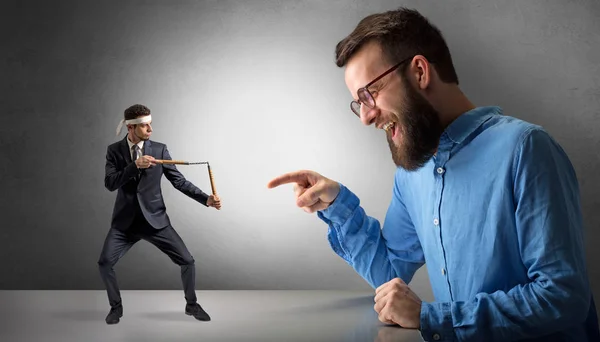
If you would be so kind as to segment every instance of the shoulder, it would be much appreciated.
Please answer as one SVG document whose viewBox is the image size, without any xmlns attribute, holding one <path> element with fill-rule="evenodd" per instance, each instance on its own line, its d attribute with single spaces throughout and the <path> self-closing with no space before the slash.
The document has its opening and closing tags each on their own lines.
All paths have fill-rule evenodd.
<svg viewBox="0 0 600 342">
<path fill-rule="evenodd" d="M 110 151 L 117 151 L 124 142 L 121 140 L 119 141 L 117 141 L 108 145 L 107 150 Z"/>
<path fill-rule="evenodd" d="M 512 157 L 515 162 L 522 158 L 525 155 L 539 152 L 543 154 L 537 157 L 547 157 L 557 153 L 565 155 L 565 153 L 561 146 L 543 126 L 526 121 L 515 117 L 502 115 L 495 117 L 487 122 L 483 135 L 487 137 L 483 140 L 488 148 L 499 156 Z"/>
<path fill-rule="evenodd" d="M 534 125 L 523 131 L 521 135 L 515 150 L 515 160 L 517 167 L 522 162 L 526 161 L 530 163 L 537 164 L 538 168 L 545 164 L 553 164 L 554 167 L 565 163 L 570 164 L 569 158 L 566 152 L 557 140 L 548 132 L 543 127 Z"/>
<path fill-rule="evenodd" d="M 571 164 L 567 154 L 560 144 L 543 126 L 536 124 L 515 117 L 504 115 L 495 117 L 487 123 L 488 127 L 485 130 L 489 137 L 486 141 L 490 144 L 496 145 L 501 148 L 495 151 L 504 150 L 504 153 L 497 154 L 512 158 L 514 169 L 534 164 L 538 164 L 537 167 L 547 166 L 551 164 L 555 165 L 560 164 Z"/>
<path fill-rule="evenodd" d="M 506 136 L 501 139 L 510 139 L 512 149 L 511 164 L 512 174 L 515 182 L 533 182 L 532 184 L 540 182 L 541 177 L 552 177 L 557 181 L 553 183 L 558 184 L 560 179 L 576 182 L 577 177 L 576 172 L 568 154 L 558 141 L 541 125 L 534 124 L 521 120 L 509 117 L 503 130 Z"/>
<path fill-rule="evenodd" d="M 123 141 L 121 140 L 114 142 L 108 145 L 108 146 L 109 149 L 113 149 L 118 148 L 122 143 L 123 145 Z"/>
<path fill-rule="evenodd" d="M 152 148 L 161 149 L 162 149 L 166 148 L 166 144 L 164 143 L 152 140 L 149 140 L 150 144 L 151 144 Z"/>
<path fill-rule="evenodd" d="M 524 120 L 509 116 L 502 116 L 498 121 L 495 128 L 499 134 L 499 138 L 510 143 L 515 147 L 514 152 L 516 157 L 525 153 L 543 152 L 555 152 L 564 153 L 563 149 L 550 133 L 541 125 L 531 123 Z"/>
<path fill-rule="evenodd" d="M 533 132 L 541 132 L 547 134 L 542 126 L 511 116 L 505 115 L 500 115 L 493 118 L 486 123 L 485 131 L 493 135 L 498 135 L 503 140 L 507 142 L 512 142 L 516 144 L 522 143 L 525 138 Z"/>
</svg>

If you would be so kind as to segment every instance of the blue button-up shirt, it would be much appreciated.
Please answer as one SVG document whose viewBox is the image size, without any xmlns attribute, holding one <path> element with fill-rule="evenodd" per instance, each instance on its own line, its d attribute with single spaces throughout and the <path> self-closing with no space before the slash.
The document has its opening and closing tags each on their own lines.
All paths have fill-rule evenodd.
<svg viewBox="0 0 600 342">
<path fill-rule="evenodd" d="M 381 230 L 379 221 L 364 212 L 356 195 L 343 185 L 338 196 L 332 205 L 317 215 L 329 225 L 328 236 L 332 249 L 350 265 L 374 288 L 397 277 L 409 283 L 417 269 L 426 263 L 435 302 L 422 304 L 420 321 L 422 337 L 428 341 L 509 341 L 523 339 L 539 341 L 595 341 L 599 338 L 596 313 L 586 272 L 581 208 L 577 178 L 569 159 L 557 142 L 539 126 L 504 115 L 499 107 L 480 107 L 463 114 L 450 124 L 442 135 L 436 155 L 421 169 L 411 172 L 398 168 L 395 175 L 392 199 Z"/>
</svg>

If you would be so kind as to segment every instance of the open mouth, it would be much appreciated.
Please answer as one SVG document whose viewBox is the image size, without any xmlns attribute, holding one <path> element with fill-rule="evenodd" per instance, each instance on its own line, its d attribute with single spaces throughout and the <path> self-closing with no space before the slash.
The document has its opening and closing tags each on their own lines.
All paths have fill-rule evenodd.
<svg viewBox="0 0 600 342">
<path fill-rule="evenodd" d="M 397 134 L 398 130 L 398 127 L 395 122 L 389 122 L 382 126 L 382 127 L 386 132 L 390 134 L 392 138 L 395 138 Z"/>
</svg>

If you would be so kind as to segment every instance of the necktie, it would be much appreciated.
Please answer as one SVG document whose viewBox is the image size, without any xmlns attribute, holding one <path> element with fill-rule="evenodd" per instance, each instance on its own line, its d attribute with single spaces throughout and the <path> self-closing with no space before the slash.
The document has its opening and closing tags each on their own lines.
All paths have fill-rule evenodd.
<svg viewBox="0 0 600 342">
<path fill-rule="evenodd" d="M 141 157 L 141 151 L 138 145 L 137 144 L 132 146 L 132 159 L 134 162 L 139 158 Z M 138 173 L 135 177 L 135 181 L 138 182 L 140 181 L 141 172 L 138 169 Z"/>
<path fill-rule="evenodd" d="M 138 145 L 133 145 L 132 148 L 132 152 L 133 152 L 132 156 L 132 160 L 135 162 L 141 155 L 141 153 L 140 149 Z"/>
</svg>

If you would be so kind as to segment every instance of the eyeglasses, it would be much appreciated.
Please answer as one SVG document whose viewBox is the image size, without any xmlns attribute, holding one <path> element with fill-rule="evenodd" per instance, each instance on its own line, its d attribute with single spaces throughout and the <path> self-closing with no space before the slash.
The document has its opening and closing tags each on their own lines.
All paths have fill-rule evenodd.
<svg viewBox="0 0 600 342">
<path fill-rule="evenodd" d="M 359 101 L 353 100 L 350 105 L 352 112 L 360 118 L 361 104 L 365 104 L 368 108 L 374 108 L 376 104 L 374 97 L 368 89 L 369 87 L 382 78 L 393 71 L 405 62 L 411 59 L 412 58 L 407 58 L 401 61 L 395 65 L 373 80 L 363 87 L 357 90 L 358 100 Z"/>
</svg>

